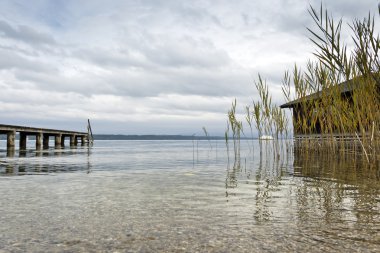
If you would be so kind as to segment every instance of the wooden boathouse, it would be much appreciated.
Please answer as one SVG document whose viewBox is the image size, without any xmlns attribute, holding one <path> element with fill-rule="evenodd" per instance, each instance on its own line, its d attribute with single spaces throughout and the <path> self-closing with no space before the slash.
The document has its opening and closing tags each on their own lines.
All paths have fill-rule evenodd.
<svg viewBox="0 0 380 253">
<path fill-rule="evenodd" d="M 14 150 L 15 148 L 16 133 L 19 133 L 19 150 L 21 151 L 26 150 L 27 144 L 28 136 L 35 136 L 36 149 L 38 150 L 43 148 L 45 149 L 49 148 L 49 140 L 53 135 L 55 142 L 55 148 L 59 148 L 64 147 L 66 137 L 70 139 L 70 146 L 77 146 L 79 141 L 83 145 L 89 142 L 89 133 L 84 132 L 80 132 L 60 130 L 30 127 L 0 124 L 0 134 L 7 135 L 7 150 Z"/>
<path fill-rule="evenodd" d="M 311 112 L 321 109 L 315 107 L 323 99 L 322 97 L 329 93 L 335 92 L 332 87 L 323 92 L 319 91 L 298 99 L 289 102 L 280 106 L 283 109 L 288 108 L 293 110 L 293 133 L 295 138 L 302 138 L 306 135 L 309 137 L 317 137 L 322 134 L 323 134 L 322 130 L 323 126 L 326 122 L 321 121 L 321 117 L 317 118 L 312 124 Z M 336 91 L 340 94 L 340 99 L 352 101 L 352 97 L 353 91 L 355 87 L 351 81 L 350 81 L 339 84 L 335 87 Z M 313 127 L 308 129 L 308 133 L 304 130 L 299 122 L 306 122 L 307 126 L 313 125 Z"/>
<path fill-rule="evenodd" d="M 375 125 L 378 121 L 379 114 L 375 114 L 380 104 L 380 79 L 378 75 L 366 77 L 359 77 L 325 88 L 320 89 L 316 92 L 310 94 L 281 105 L 280 108 L 288 108 L 292 110 L 293 134 L 295 139 L 303 139 L 307 138 L 318 139 L 330 138 L 339 139 L 343 138 L 349 140 L 355 139 L 358 136 L 365 136 L 374 132 Z M 368 112 L 372 112 L 372 118 L 368 118 Z"/>
</svg>

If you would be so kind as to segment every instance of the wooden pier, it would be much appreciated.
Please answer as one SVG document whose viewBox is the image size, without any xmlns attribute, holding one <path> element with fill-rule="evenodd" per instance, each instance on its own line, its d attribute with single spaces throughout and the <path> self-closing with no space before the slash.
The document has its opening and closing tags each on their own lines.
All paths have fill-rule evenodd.
<svg viewBox="0 0 380 253">
<path fill-rule="evenodd" d="M 49 148 L 49 140 L 51 136 L 54 136 L 55 142 L 55 148 L 59 148 L 64 147 L 66 137 L 70 137 L 70 146 L 77 146 L 79 141 L 83 145 L 89 142 L 89 134 L 85 132 L 80 132 L 60 130 L 39 128 L 28 127 L 22 126 L 6 125 L 0 124 L 0 134 L 3 134 L 7 135 L 7 150 L 15 150 L 15 145 L 16 133 L 19 133 L 19 150 L 21 151 L 26 150 L 28 136 L 35 136 L 36 140 L 36 150 Z"/>
</svg>

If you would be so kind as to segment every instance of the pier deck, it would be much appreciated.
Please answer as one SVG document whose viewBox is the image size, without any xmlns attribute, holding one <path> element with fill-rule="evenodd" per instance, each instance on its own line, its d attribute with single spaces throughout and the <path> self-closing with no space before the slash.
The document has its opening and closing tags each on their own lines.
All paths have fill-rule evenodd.
<svg viewBox="0 0 380 253">
<path fill-rule="evenodd" d="M 55 141 L 55 146 L 56 148 L 64 146 L 64 144 L 66 137 L 70 137 L 70 146 L 76 146 L 78 143 L 78 138 L 83 146 L 88 140 L 88 133 L 84 132 L 80 132 L 61 130 L 50 129 L 29 127 L 22 126 L 8 125 L 0 124 L 0 134 L 7 134 L 7 150 L 15 150 L 15 141 L 16 133 L 19 133 L 19 150 L 26 150 L 27 136 L 36 136 L 36 149 L 49 148 L 49 138 L 54 135 Z"/>
</svg>

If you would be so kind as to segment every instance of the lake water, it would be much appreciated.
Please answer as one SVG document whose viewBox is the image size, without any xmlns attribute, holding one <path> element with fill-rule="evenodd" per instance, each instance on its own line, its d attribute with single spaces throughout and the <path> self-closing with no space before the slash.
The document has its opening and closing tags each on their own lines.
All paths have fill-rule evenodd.
<svg viewBox="0 0 380 253">
<path fill-rule="evenodd" d="M 314 157 L 297 154 L 282 155 L 279 161 L 272 156 L 270 143 L 260 155 L 258 142 L 242 141 L 240 163 L 234 160 L 231 145 L 228 157 L 224 141 L 96 141 L 93 147 L 66 148 L 59 150 L 51 149 L 41 152 L 34 152 L 32 140 L 28 152 L 8 157 L 5 150 L 6 143 L 0 140 L 0 252 L 327 252 L 380 252 L 380 171 L 377 165 L 369 167 L 351 157 L 338 158 L 330 157 Z"/>
</svg>

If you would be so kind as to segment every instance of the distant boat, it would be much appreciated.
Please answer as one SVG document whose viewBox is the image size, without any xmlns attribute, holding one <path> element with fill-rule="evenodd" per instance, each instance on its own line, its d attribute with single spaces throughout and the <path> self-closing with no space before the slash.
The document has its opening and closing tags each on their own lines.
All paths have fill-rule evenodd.
<svg viewBox="0 0 380 253">
<path fill-rule="evenodd" d="M 273 140 L 274 138 L 272 136 L 268 135 L 263 135 L 258 138 L 261 140 Z"/>
</svg>

